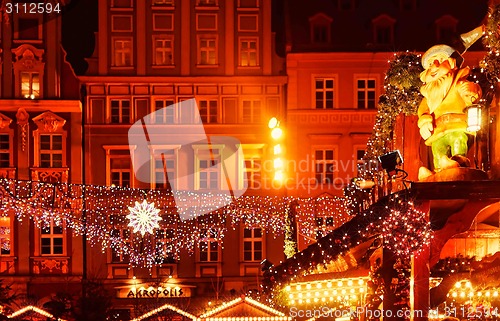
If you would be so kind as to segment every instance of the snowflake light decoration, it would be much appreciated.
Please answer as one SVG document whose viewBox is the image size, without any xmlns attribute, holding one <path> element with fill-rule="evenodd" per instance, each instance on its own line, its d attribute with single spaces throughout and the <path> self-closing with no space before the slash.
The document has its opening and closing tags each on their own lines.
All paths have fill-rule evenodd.
<svg viewBox="0 0 500 321">
<path fill-rule="evenodd" d="M 134 207 L 128 207 L 130 213 L 126 217 L 131 222 L 127 225 L 134 228 L 133 232 L 135 233 L 139 231 L 143 237 L 147 233 L 152 233 L 154 229 L 159 227 L 158 222 L 163 219 L 157 214 L 161 211 L 155 208 L 153 203 L 149 203 L 145 200 L 141 203 L 136 201 Z"/>
</svg>

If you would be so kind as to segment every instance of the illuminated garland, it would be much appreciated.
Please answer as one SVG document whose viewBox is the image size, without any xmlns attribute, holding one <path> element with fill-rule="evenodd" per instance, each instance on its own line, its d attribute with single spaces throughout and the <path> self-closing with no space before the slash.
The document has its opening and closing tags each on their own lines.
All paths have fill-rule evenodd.
<svg viewBox="0 0 500 321">
<path fill-rule="evenodd" d="M 393 60 L 389 61 L 389 67 L 387 71 L 384 84 L 385 92 L 379 99 L 378 106 L 378 111 L 372 135 L 368 141 L 364 161 L 374 160 L 379 156 L 387 152 L 390 147 L 390 143 L 392 140 L 392 134 L 396 118 L 399 114 L 414 115 L 422 98 L 419 90 L 422 83 L 418 77 L 423 70 L 420 63 L 420 55 L 415 53 L 407 52 L 395 53 Z"/>
<path fill-rule="evenodd" d="M 481 71 L 485 73 L 491 85 L 492 90 L 497 83 L 500 82 L 500 37 L 499 33 L 500 17 L 500 4 L 489 7 L 485 33 L 482 39 L 483 43 L 488 50 L 486 55 L 480 62 Z"/>
</svg>

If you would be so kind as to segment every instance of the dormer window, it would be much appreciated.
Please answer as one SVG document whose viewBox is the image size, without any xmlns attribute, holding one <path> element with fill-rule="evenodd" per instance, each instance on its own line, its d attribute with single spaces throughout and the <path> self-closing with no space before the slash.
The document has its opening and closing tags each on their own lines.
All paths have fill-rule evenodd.
<svg viewBox="0 0 500 321">
<path fill-rule="evenodd" d="M 451 42 L 456 34 L 456 28 L 459 21 L 450 15 L 445 15 L 435 21 L 436 29 L 436 39 L 438 43 L 451 43 Z"/>
<path fill-rule="evenodd" d="M 387 15 L 383 14 L 372 20 L 373 30 L 373 42 L 378 45 L 388 45 L 393 43 L 394 39 L 394 27 L 396 20 Z"/>
<path fill-rule="evenodd" d="M 331 35 L 331 24 L 333 19 L 323 13 L 319 13 L 309 18 L 310 28 L 310 35 L 311 43 L 316 44 L 323 44 L 330 43 Z"/>
</svg>

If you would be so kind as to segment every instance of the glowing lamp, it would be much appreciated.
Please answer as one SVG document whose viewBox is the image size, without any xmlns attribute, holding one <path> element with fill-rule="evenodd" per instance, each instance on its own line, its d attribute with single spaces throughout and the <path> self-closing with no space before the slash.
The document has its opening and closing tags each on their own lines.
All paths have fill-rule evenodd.
<svg viewBox="0 0 500 321">
<path fill-rule="evenodd" d="M 272 117 L 269 121 L 268 123 L 268 127 L 271 129 L 275 128 L 279 126 L 279 122 L 277 118 L 276 117 Z"/>
<path fill-rule="evenodd" d="M 467 122 L 467 131 L 470 132 L 476 132 L 480 130 L 481 128 L 481 120 L 482 106 L 479 104 L 475 104 L 471 105 L 466 108 Z"/>
<path fill-rule="evenodd" d="M 278 139 L 282 136 L 283 132 L 281 128 L 277 127 L 275 128 L 273 128 L 271 132 L 271 135 L 273 139 Z"/>
</svg>

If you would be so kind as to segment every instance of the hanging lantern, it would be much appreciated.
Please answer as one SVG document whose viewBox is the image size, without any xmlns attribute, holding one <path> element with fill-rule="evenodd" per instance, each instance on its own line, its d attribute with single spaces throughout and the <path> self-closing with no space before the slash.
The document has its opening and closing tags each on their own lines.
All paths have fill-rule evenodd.
<svg viewBox="0 0 500 321">
<path fill-rule="evenodd" d="M 466 108 L 467 122 L 467 131 L 470 132 L 474 132 L 474 133 L 480 130 L 481 128 L 481 120 L 482 106 L 479 104 L 474 104 L 472 105 L 471 105 Z"/>
</svg>

